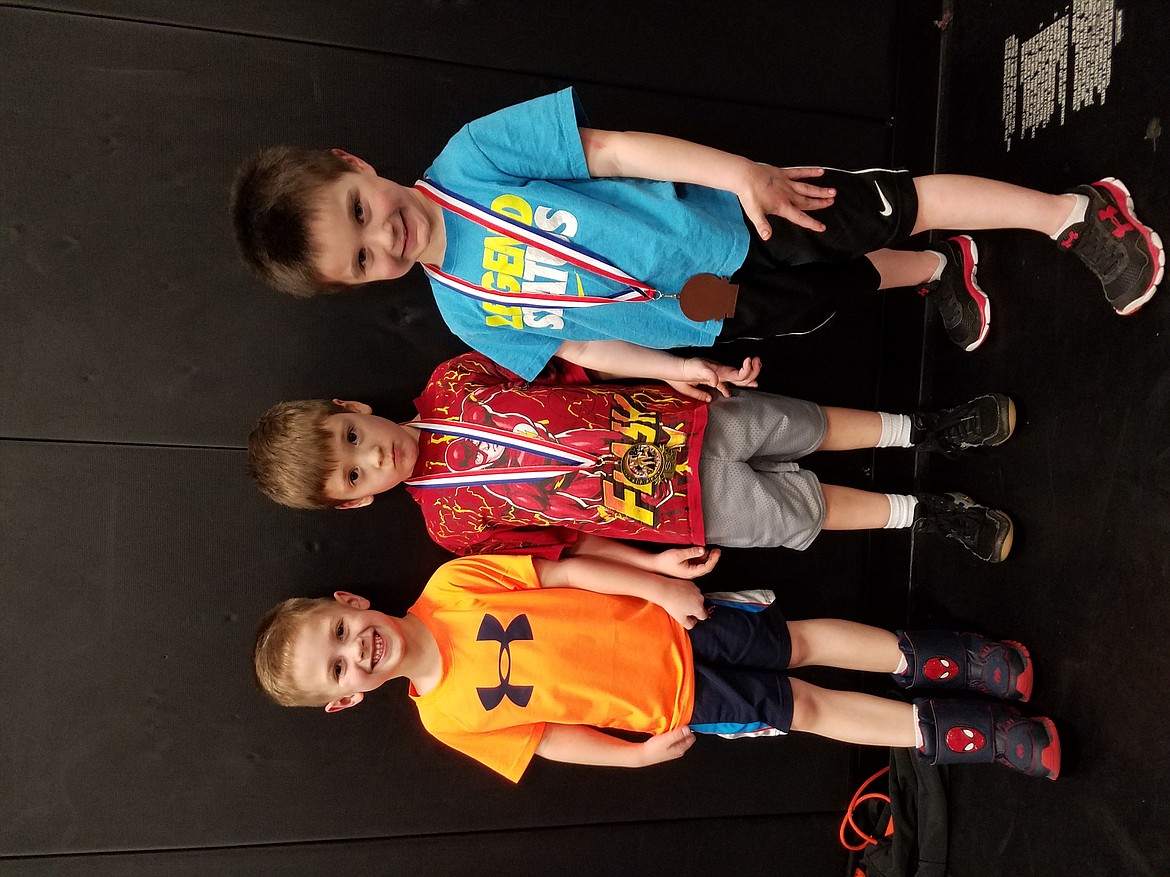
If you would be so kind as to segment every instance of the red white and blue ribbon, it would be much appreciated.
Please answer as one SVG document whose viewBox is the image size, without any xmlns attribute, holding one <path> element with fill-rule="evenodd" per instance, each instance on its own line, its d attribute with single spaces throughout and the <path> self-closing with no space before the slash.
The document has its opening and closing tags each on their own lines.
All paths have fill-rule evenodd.
<svg viewBox="0 0 1170 877">
<path fill-rule="evenodd" d="M 431 278 L 458 293 L 476 299 L 500 304 L 539 307 L 574 308 L 591 307 L 618 302 L 641 302 L 658 298 L 661 294 L 652 287 L 632 277 L 596 254 L 541 230 L 518 224 L 506 216 L 477 204 L 446 189 L 432 180 L 418 180 L 414 186 L 418 192 L 443 208 L 497 234 L 536 249 L 598 276 L 625 285 L 623 289 L 600 295 L 570 295 L 491 289 L 477 285 L 442 271 L 438 266 L 423 264 L 423 268 Z"/>
<path fill-rule="evenodd" d="M 440 473 L 409 478 L 405 483 L 411 486 L 423 488 L 472 486 L 535 481 L 558 477 L 598 463 L 597 455 L 538 438 L 479 424 L 468 424 L 461 421 L 425 420 L 410 421 L 409 426 L 421 430 L 505 447 L 545 457 L 555 462 L 550 465 L 479 469 L 454 473 Z"/>
</svg>

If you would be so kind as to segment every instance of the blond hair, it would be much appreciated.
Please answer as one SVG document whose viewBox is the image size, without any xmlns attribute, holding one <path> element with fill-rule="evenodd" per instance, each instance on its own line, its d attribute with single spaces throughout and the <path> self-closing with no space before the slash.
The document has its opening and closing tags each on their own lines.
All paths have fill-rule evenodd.
<svg viewBox="0 0 1170 877">
<path fill-rule="evenodd" d="M 251 273 L 275 289 L 301 298 L 344 290 L 345 284 L 329 283 L 321 278 L 316 266 L 318 255 L 310 231 L 310 224 L 318 215 L 322 193 L 325 187 L 355 170 L 345 159 L 329 150 L 274 146 L 259 151 L 241 163 L 232 187 L 229 208 L 237 249 L 242 260 Z"/>
<path fill-rule="evenodd" d="M 303 691 L 294 684 L 291 670 L 292 654 L 297 638 L 308 620 L 323 608 L 327 608 L 333 601 L 327 598 L 301 598 L 288 599 L 278 604 L 265 615 L 258 626 L 253 656 L 253 668 L 256 683 L 262 692 L 279 705 L 319 707 L 327 704 L 330 700 L 318 692 Z"/>
<path fill-rule="evenodd" d="M 319 399 L 277 403 L 258 419 L 249 437 L 247 464 L 248 473 L 261 491 L 272 500 L 288 507 L 302 509 L 332 508 L 342 503 L 325 496 L 325 484 L 337 463 L 333 453 L 332 436 L 326 427 L 330 415 L 344 413 L 347 409 L 330 400 Z"/>
</svg>

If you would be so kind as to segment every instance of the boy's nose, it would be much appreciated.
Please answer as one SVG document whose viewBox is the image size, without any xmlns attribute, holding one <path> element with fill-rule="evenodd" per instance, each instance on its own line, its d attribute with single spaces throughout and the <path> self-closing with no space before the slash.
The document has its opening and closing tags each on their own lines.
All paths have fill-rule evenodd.
<svg viewBox="0 0 1170 877">
<path fill-rule="evenodd" d="M 371 243 L 386 253 L 393 253 L 397 250 L 394 245 L 395 232 L 389 218 L 378 227 L 370 230 Z"/>
</svg>

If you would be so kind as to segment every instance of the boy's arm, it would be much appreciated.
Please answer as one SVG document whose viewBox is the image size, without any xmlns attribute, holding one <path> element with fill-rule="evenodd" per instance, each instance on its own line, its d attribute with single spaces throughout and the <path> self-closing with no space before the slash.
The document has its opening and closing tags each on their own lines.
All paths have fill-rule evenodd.
<svg viewBox="0 0 1170 877">
<path fill-rule="evenodd" d="M 638 597 L 661 607 L 678 623 L 688 629 L 709 616 L 702 593 L 692 582 L 664 576 L 602 558 L 586 556 L 576 556 L 556 561 L 534 558 L 533 563 L 542 588 L 573 588 L 606 594 Z"/>
<path fill-rule="evenodd" d="M 553 761 L 600 766 L 629 767 L 643 767 L 681 757 L 694 742 L 693 732 L 685 726 L 654 736 L 643 742 L 631 742 L 610 736 L 590 727 L 578 725 L 563 725 L 546 723 L 544 734 L 536 749 L 536 754 Z"/>
<path fill-rule="evenodd" d="M 587 556 L 609 560 L 642 570 L 680 579 L 693 579 L 706 574 L 712 570 L 718 561 L 721 553 L 719 548 L 710 549 L 700 546 L 672 548 L 659 552 L 652 552 L 615 540 L 590 534 L 581 533 L 574 544 L 565 550 L 563 557 Z"/>
<path fill-rule="evenodd" d="M 758 357 L 748 357 L 738 369 L 697 357 L 684 359 L 664 351 L 647 348 L 624 341 L 571 341 L 565 340 L 558 349 L 555 355 L 605 377 L 620 378 L 644 378 L 664 381 L 684 395 L 704 401 L 710 401 L 711 394 L 701 389 L 700 385 L 713 387 L 723 396 L 731 395 L 726 385 L 756 387 L 761 364 Z"/>
<path fill-rule="evenodd" d="M 772 232 L 765 215 L 779 216 L 807 229 L 819 232 L 824 230 L 824 225 L 803 212 L 830 206 L 835 195 L 834 189 L 815 186 L 800 180 L 823 175 L 823 169 L 810 167 L 784 168 L 753 162 L 747 158 L 668 136 L 636 132 L 618 132 L 579 128 L 590 176 L 596 177 L 629 177 L 694 184 L 736 193 L 745 212 L 762 239 L 768 239 Z"/>
</svg>

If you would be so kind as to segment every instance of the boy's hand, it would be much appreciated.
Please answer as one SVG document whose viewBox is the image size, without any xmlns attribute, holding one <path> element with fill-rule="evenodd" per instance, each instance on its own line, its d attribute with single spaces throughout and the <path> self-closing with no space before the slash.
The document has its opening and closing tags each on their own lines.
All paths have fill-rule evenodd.
<svg viewBox="0 0 1170 877">
<path fill-rule="evenodd" d="M 681 579 L 694 579 L 706 574 L 714 568 L 720 557 L 720 548 L 708 549 L 702 546 L 689 547 L 668 549 L 656 555 L 652 567 L 653 571 L 666 576 Z"/>
<path fill-rule="evenodd" d="M 673 578 L 662 579 L 658 598 L 653 601 L 666 611 L 674 620 L 688 630 L 694 627 L 698 622 L 706 619 L 709 614 L 703 594 L 692 582 Z"/>
<path fill-rule="evenodd" d="M 661 763 L 679 758 L 692 746 L 695 741 L 694 733 L 688 727 L 684 726 L 652 737 L 641 744 L 641 753 L 643 766 Z"/>
<path fill-rule="evenodd" d="M 725 397 L 731 396 L 728 384 L 745 387 L 755 387 L 761 368 L 761 361 L 759 357 L 746 357 L 743 364 L 739 369 L 697 357 L 683 361 L 683 376 L 681 380 L 668 380 L 668 384 L 683 395 L 706 402 L 711 401 L 711 394 L 701 389 L 701 385 L 712 387 Z"/>
<path fill-rule="evenodd" d="M 778 168 L 767 164 L 753 163 L 748 167 L 743 185 L 736 193 L 746 214 L 762 239 L 767 240 L 773 235 L 766 215 L 778 216 L 804 228 L 817 232 L 825 231 L 824 224 L 807 215 L 804 211 L 820 209 L 832 205 L 836 190 L 804 183 L 799 180 L 822 176 L 825 169 L 812 167 Z"/>
</svg>

